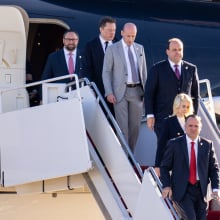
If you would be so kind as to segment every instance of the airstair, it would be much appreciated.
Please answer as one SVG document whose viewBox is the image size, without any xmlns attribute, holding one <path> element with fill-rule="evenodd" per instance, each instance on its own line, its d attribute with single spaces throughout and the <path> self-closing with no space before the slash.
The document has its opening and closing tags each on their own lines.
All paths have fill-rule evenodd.
<svg viewBox="0 0 220 220">
<path fill-rule="evenodd" d="M 0 141 L 1 151 L 1 183 L 3 187 L 14 187 L 19 195 L 37 194 L 60 191 L 67 191 L 73 188 L 87 185 L 94 197 L 105 219 L 132 219 L 136 220 L 153 219 L 180 219 L 179 215 L 173 207 L 172 203 L 168 199 L 164 200 L 161 195 L 161 184 L 152 167 L 143 172 L 129 148 L 115 120 L 95 85 L 86 79 L 79 80 L 75 74 L 75 82 L 68 84 L 54 83 L 54 81 L 70 77 L 66 76 L 22 86 L 22 88 L 42 83 L 43 93 L 43 105 L 29 108 L 24 104 L 23 109 L 19 104 L 19 109 L 15 110 L 13 105 L 8 105 L 9 100 L 15 101 L 13 97 L 7 101 L 7 112 L 3 112 L 5 100 L 1 101 L 0 129 L 1 137 Z M 209 115 L 202 101 L 199 110 L 199 114 L 202 118 L 204 135 L 214 141 L 214 145 L 219 146 L 219 134 L 213 118 Z M 14 94 L 13 90 L 22 89 L 19 87 L 1 89 L 1 94 L 9 93 Z M 220 155 L 218 147 L 216 147 L 217 159 Z M 151 145 L 150 141 L 146 143 L 141 143 Z"/>
<path fill-rule="evenodd" d="M 31 219 L 35 220 L 33 216 L 25 218 L 25 214 L 39 201 L 40 195 L 52 194 L 54 198 L 57 192 L 74 195 L 81 198 L 81 203 L 85 202 L 83 195 L 71 193 L 75 188 L 88 188 L 93 195 L 105 219 L 119 220 L 123 219 L 144 220 L 148 219 L 161 220 L 181 219 L 168 199 L 164 200 L 161 195 L 161 184 L 151 167 L 143 172 L 136 159 L 131 152 L 116 122 L 112 116 L 99 92 L 94 84 L 85 79 L 79 80 L 75 74 L 75 85 L 57 83 L 58 80 L 64 79 L 71 76 L 65 76 L 25 85 L 25 70 L 28 17 L 24 11 L 18 8 L 10 7 L 1 7 L 1 15 L 5 18 L 0 22 L 1 30 L 0 51 L 0 68 L 1 72 L 0 81 L 0 173 L 1 195 L 6 194 L 7 200 L 0 210 L 0 216 L 2 220 L 12 220 L 2 212 L 12 213 L 19 204 L 12 206 L 11 194 L 18 202 L 22 198 L 26 198 L 30 195 L 39 195 L 21 208 L 23 215 L 19 218 L 16 212 L 13 219 Z M 219 133 L 212 119 L 208 118 L 208 114 L 201 102 L 200 113 L 204 121 L 203 126 L 205 135 L 214 140 L 218 159 L 220 159 L 219 144 Z M 42 84 L 43 90 L 43 105 L 30 108 L 26 88 L 33 86 L 38 86 Z M 149 153 L 150 157 L 155 158 L 151 155 L 152 149 L 146 152 L 147 146 L 152 147 L 155 142 L 155 137 L 146 140 L 140 136 L 137 149 L 145 149 L 142 155 Z M 83 219 L 74 217 L 74 212 L 61 215 L 60 219 Z M 54 210 L 49 218 L 45 215 L 35 219 L 55 219 Z M 143 125 L 142 133 L 146 138 L 145 131 L 147 126 Z M 65 203 L 66 208 L 71 204 Z M 146 165 L 153 165 L 153 163 L 146 163 Z M 13 191 L 8 191 L 9 187 Z"/>
<path fill-rule="evenodd" d="M 169 200 L 165 200 L 161 197 L 160 182 L 155 174 L 153 169 L 150 168 L 143 173 L 139 165 L 136 161 L 126 143 L 116 122 L 109 111 L 102 97 L 94 84 L 84 80 L 79 83 L 76 75 L 76 89 L 72 90 L 73 85 L 65 85 L 58 83 L 50 83 L 55 79 L 43 81 L 43 105 L 30 108 L 23 108 L 2 113 L 0 116 L 0 132 L 2 136 L 0 141 L 1 149 L 1 184 L 5 187 L 15 187 L 16 191 L 19 195 L 23 195 L 35 193 L 55 192 L 59 190 L 68 190 L 75 187 L 86 184 L 89 188 L 96 200 L 106 220 L 107 219 L 133 219 L 137 220 L 146 219 L 180 219 Z M 2 93 L 19 89 L 17 87 L 3 90 Z M 10 138 L 13 132 L 15 138 Z M 59 77 L 54 80 L 58 80 L 63 77 Z"/>
</svg>

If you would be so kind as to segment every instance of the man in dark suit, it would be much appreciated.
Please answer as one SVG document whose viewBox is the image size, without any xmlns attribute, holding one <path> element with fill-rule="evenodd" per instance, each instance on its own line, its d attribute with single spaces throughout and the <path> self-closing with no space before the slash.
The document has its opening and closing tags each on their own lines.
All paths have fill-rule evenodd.
<svg viewBox="0 0 220 220">
<path fill-rule="evenodd" d="M 181 40 L 177 38 L 173 38 L 168 41 L 168 44 L 166 52 L 168 56 L 168 60 L 161 61 L 154 65 L 149 72 L 145 87 L 145 113 L 147 116 L 147 127 L 155 131 L 158 138 L 159 136 L 161 127 L 163 119 L 168 116 L 172 114 L 172 107 L 175 96 L 180 93 L 185 93 L 189 95 L 193 100 L 194 110 L 196 114 L 198 109 L 199 87 L 199 82 L 197 70 L 196 66 L 186 61 L 182 60 L 183 56 L 183 44 Z"/>
<path fill-rule="evenodd" d="M 189 115 L 186 119 L 185 130 L 186 134 L 178 138 L 172 139 L 168 142 L 166 150 L 160 165 L 161 181 L 163 185 L 162 197 L 164 198 L 168 196 L 175 201 L 180 209 L 184 211 L 185 219 L 192 220 L 206 220 L 206 215 L 207 203 L 206 199 L 208 182 L 211 181 L 212 194 L 212 198 L 219 200 L 219 168 L 212 141 L 211 141 L 199 136 L 202 126 L 200 117 L 195 115 Z"/>
<path fill-rule="evenodd" d="M 87 43 L 85 47 L 85 76 L 90 80 L 96 83 L 97 86 L 104 98 L 104 88 L 102 80 L 102 74 L 103 62 L 106 48 L 112 44 L 116 41 L 115 37 L 116 27 L 116 20 L 110 17 L 102 17 L 99 23 L 99 27 L 100 35 L 95 38 Z M 108 42 L 108 44 L 106 47 L 106 42 Z"/>
<path fill-rule="evenodd" d="M 85 69 L 84 67 L 85 74 L 84 76 L 88 78 L 90 81 L 95 82 L 95 83 L 103 97 L 104 97 L 104 88 L 102 78 L 102 73 L 103 63 L 105 52 L 108 46 L 112 45 L 116 40 L 115 36 L 116 28 L 116 20 L 111 17 L 107 16 L 100 19 L 99 26 L 100 35 L 95 38 L 87 43 L 85 47 Z M 113 108 L 112 104 L 108 103 L 108 105 L 112 113 L 113 113 Z"/>
<path fill-rule="evenodd" d="M 43 80 L 75 73 L 80 79 L 82 76 L 83 60 L 83 56 L 81 51 L 77 48 L 79 40 L 79 35 L 75 31 L 69 30 L 64 33 L 63 38 L 63 43 L 64 47 L 62 49 L 52 53 L 49 55 L 45 66 L 41 77 L 41 80 Z M 67 83 L 71 81 L 75 79 L 73 78 L 69 78 L 64 80 L 61 80 L 58 82 Z M 69 68 L 70 64 L 70 59 L 71 61 L 71 68 Z"/>
</svg>

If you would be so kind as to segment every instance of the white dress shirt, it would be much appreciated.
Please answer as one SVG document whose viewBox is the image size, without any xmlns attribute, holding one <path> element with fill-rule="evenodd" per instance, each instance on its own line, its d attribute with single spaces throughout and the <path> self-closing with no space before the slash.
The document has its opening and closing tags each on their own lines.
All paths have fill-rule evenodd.
<svg viewBox="0 0 220 220">
<path fill-rule="evenodd" d="M 104 40 L 101 36 L 100 34 L 99 37 L 99 38 L 101 42 L 104 53 L 105 53 L 105 51 L 106 43 L 105 45 L 106 40 Z M 108 41 L 108 46 L 112 45 L 114 43 L 112 41 Z"/>
<path fill-rule="evenodd" d="M 69 58 L 70 54 L 69 56 L 70 51 L 68 51 L 64 46 L 63 50 L 64 48 L 64 53 L 67 66 L 68 68 Z M 72 50 L 72 56 L 74 65 L 74 69 L 75 71 L 76 58 L 76 54 L 77 50 L 76 48 L 73 52 Z"/>
<path fill-rule="evenodd" d="M 172 62 L 172 61 L 168 59 L 169 62 L 172 69 L 173 69 L 173 70 L 175 74 L 175 69 L 174 65 L 178 65 L 178 69 L 181 76 L 181 67 L 182 61 L 180 61 L 180 62 L 176 64 Z"/>
<path fill-rule="evenodd" d="M 132 74 L 131 70 L 130 63 L 128 56 L 128 45 L 124 42 L 123 38 L 121 41 L 122 41 L 123 48 L 125 56 L 127 71 L 128 71 L 127 73 L 128 75 L 127 80 L 127 84 L 133 84 L 137 82 L 133 82 L 132 79 Z M 132 46 L 131 44 L 130 48 L 133 55 L 134 61 L 135 63 L 135 67 L 138 74 L 138 69 L 137 58 L 134 48 L 133 44 Z"/>
<path fill-rule="evenodd" d="M 197 180 L 199 180 L 198 171 L 197 163 L 198 147 L 198 137 L 194 140 L 193 140 L 186 135 L 187 147 L 188 151 L 189 163 L 189 167 L 190 165 L 191 149 L 191 142 L 194 142 L 194 146 L 196 158 L 196 172 Z"/>
</svg>

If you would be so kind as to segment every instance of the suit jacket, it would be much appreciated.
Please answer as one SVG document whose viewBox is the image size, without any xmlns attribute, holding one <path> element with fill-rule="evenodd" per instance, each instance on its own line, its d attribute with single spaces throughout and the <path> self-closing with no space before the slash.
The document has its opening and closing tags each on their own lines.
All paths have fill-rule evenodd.
<svg viewBox="0 0 220 220">
<path fill-rule="evenodd" d="M 181 126 L 178 120 L 176 114 L 175 116 L 171 116 L 164 119 L 161 131 L 161 133 L 158 140 L 157 147 L 155 163 L 156 168 L 157 167 L 159 167 L 164 153 L 166 149 L 166 147 L 168 140 L 184 135 L 184 131 Z"/>
<path fill-rule="evenodd" d="M 156 119 L 162 119 L 172 114 L 172 108 L 174 99 L 176 95 L 182 92 L 187 94 L 192 97 L 195 113 L 197 113 L 198 109 L 199 87 L 199 83 L 197 71 L 197 67 L 189 62 L 182 61 L 181 70 L 181 76 L 180 80 L 177 79 L 172 69 L 168 60 L 164 60 L 154 65 L 149 72 L 145 87 L 145 114 L 154 114 Z"/>
<path fill-rule="evenodd" d="M 172 139 L 168 142 L 167 149 L 161 162 L 160 170 L 161 174 L 161 181 L 164 187 L 171 186 L 173 193 L 173 199 L 178 202 L 182 199 L 187 188 L 189 175 L 189 159 L 188 152 L 187 148 L 186 135 L 182 136 L 174 139 Z M 198 145 L 197 164 L 198 174 L 200 182 L 202 194 L 205 199 L 207 192 L 207 187 L 210 180 L 211 180 L 211 185 L 212 189 L 219 189 L 219 170 L 217 160 L 214 151 L 213 143 L 209 140 L 199 136 Z M 170 170 L 172 170 L 172 174 L 169 173 Z"/>
<path fill-rule="evenodd" d="M 84 54 L 85 54 L 85 58 L 84 77 L 88 78 L 91 81 L 95 82 L 95 83 L 97 86 L 102 95 L 104 96 L 104 88 L 102 78 L 102 74 L 104 55 L 105 55 L 103 49 L 101 42 L 98 36 L 96 38 L 86 44 Z M 113 43 L 117 41 L 117 39 L 115 39 L 114 38 Z"/>
<path fill-rule="evenodd" d="M 41 80 L 49 79 L 55 77 L 63 76 L 69 74 L 68 69 L 68 67 L 65 59 L 64 50 L 62 49 L 52 53 L 48 56 L 47 62 L 44 68 L 42 75 Z M 78 49 L 77 50 L 75 67 L 75 71 L 74 71 L 78 76 L 80 79 L 82 76 L 83 60 L 83 56 L 82 52 Z M 71 81 L 71 79 L 63 79 L 65 80 L 61 80 L 58 82 L 66 83 Z"/>
<path fill-rule="evenodd" d="M 119 103 L 124 96 L 126 88 L 128 74 L 127 67 L 126 59 L 124 53 L 123 46 L 121 41 L 118 42 L 108 47 L 105 54 L 103 68 L 102 77 L 105 90 L 105 96 L 109 95 L 110 94 L 114 94 L 118 103 Z M 141 44 L 134 43 L 134 49 L 137 56 L 138 67 L 139 71 L 142 88 L 144 88 L 145 83 L 147 75 L 147 71 L 145 55 L 144 48 Z M 144 94 L 140 94 L 141 97 Z"/>
</svg>

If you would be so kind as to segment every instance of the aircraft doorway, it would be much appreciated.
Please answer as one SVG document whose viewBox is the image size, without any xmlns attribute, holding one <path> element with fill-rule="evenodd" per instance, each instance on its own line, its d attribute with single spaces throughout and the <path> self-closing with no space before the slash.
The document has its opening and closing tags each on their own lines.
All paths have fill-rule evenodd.
<svg viewBox="0 0 220 220">
<path fill-rule="evenodd" d="M 62 38 L 64 31 L 70 27 L 61 21 L 53 19 L 30 19 L 27 43 L 26 66 L 26 82 L 29 83 L 37 81 L 40 81 L 42 72 L 46 62 L 48 55 L 52 52 L 62 48 Z M 30 87 L 28 90 L 30 102 L 30 106 L 34 106 L 39 105 L 40 101 L 39 90 L 41 89 L 37 86 L 35 87 Z"/>
<path fill-rule="evenodd" d="M 33 77 L 33 80 L 36 81 L 40 80 L 43 69 L 48 56 L 48 54 L 61 48 L 62 48 L 62 36 L 65 31 L 66 30 L 70 27 L 61 21 L 52 19 L 30 19 L 28 38 L 27 47 L 27 59 L 30 63 Z"/>
</svg>

